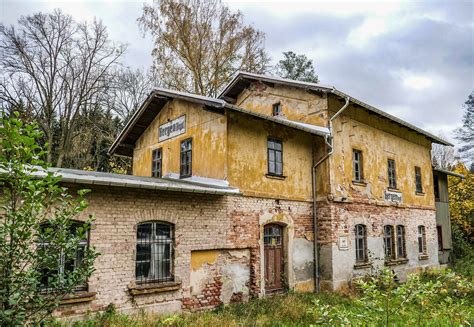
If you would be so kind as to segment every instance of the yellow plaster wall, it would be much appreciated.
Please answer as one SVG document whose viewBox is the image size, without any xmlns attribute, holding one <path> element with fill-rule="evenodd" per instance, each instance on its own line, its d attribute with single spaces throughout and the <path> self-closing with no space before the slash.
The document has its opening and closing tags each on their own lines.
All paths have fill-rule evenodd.
<svg viewBox="0 0 474 327">
<path fill-rule="evenodd" d="M 433 183 L 430 152 L 431 143 L 424 137 L 385 120 L 369 114 L 362 109 L 351 105 L 345 113 L 335 120 L 333 125 L 334 139 L 334 153 L 330 159 L 331 171 L 331 191 L 335 197 L 358 198 L 363 198 L 382 201 L 384 191 L 388 186 L 387 159 L 394 159 L 396 163 L 397 187 L 403 196 L 402 204 L 420 206 L 434 206 Z M 367 185 L 358 185 L 353 183 L 352 152 L 353 148 L 362 151 L 363 159 L 363 177 Z M 422 172 L 423 195 L 416 195 L 415 178 L 415 166 L 420 167 Z M 341 104 L 334 102 L 334 108 L 339 108 Z"/>
<path fill-rule="evenodd" d="M 163 148 L 163 164 L 162 171 L 163 175 L 180 172 L 180 144 L 182 140 L 192 137 L 192 170 L 193 176 L 197 176 L 220 179 L 226 179 L 226 119 L 225 115 L 205 110 L 198 104 L 175 99 L 169 102 L 165 106 L 136 142 L 133 158 L 133 174 L 140 176 L 151 176 L 152 150 L 158 148 Z M 186 114 L 186 133 L 158 143 L 158 126 Z"/>
<path fill-rule="evenodd" d="M 200 268 L 205 264 L 206 264 L 210 265 L 215 263 L 219 254 L 220 250 L 202 250 L 200 251 L 192 251 L 191 254 L 191 266 L 192 270 L 196 270 Z"/>
<path fill-rule="evenodd" d="M 320 126 L 327 127 L 327 109 L 328 107 L 326 95 L 320 94 L 310 93 L 299 88 L 277 85 L 271 87 L 265 84 L 259 83 L 253 83 L 238 96 L 236 105 L 250 110 L 272 116 L 273 104 L 280 102 L 282 109 L 283 115 L 290 120 L 301 121 Z"/>
<path fill-rule="evenodd" d="M 234 112 L 229 112 L 228 127 L 228 180 L 230 185 L 237 186 L 245 195 L 309 201 L 312 199 L 312 181 L 311 177 L 312 161 L 312 151 L 315 138 L 309 134 L 261 120 L 253 118 Z M 268 172 L 267 151 L 267 137 L 273 137 L 283 140 L 283 170 L 284 180 L 265 176 Z"/>
</svg>

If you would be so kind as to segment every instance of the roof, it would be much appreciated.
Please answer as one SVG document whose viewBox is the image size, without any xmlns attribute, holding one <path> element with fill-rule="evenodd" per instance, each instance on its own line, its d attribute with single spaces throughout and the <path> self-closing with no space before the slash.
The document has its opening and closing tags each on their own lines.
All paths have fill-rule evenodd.
<svg viewBox="0 0 474 327">
<path fill-rule="evenodd" d="M 433 171 L 442 173 L 456 177 L 463 179 L 465 178 L 465 176 L 461 174 L 456 173 L 445 169 L 433 167 Z"/>
<path fill-rule="evenodd" d="M 256 112 L 233 105 L 227 103 L 226 108 L 228 109 L 242 113 L 252 116 L 270 121 L 289 127 L 316 135 L 321 136 L 325 136 L 330 134 L 329 128 L 322 127 L 315 125 L 300 122 L 287 119 L 287 118 L 279 116 L 270 116 L 260 113 Z"/>
<path fill-rule="evenodd" d="M 222 195 L 228 194 L 239 195 L 241 194 L 238 188 L 229 187 L 227 181 L 221 180 L 214 180 L 206 178 L 201 178 L 196 181 L 189 179 L 159 178 L 137 176 L 109 173 L 63 168 L 49 168 L 45 170 L 40 167 L 35 167 L 32 171 L 33 175 L 39 178 L 46 176 L 47 172 L 53 173 L 61 177 L 62 182 L 81 184 L 131 188 L 140 189 L 149 189 L 179 192 L 194 193 L 200 193 Z M 4 170 L 2 173 L 7 174 Z"/>
<path fill-rule="evenodd" d="M 272 76 L 255 74 L 246 72 L 238 72 L 230 82 L 223 90 L 218 97 L 227 101 L 235 99 L 239 93 L 249 85 L 251 81 L 260 81 L 264 82 L 290 86 L 309 90 L 326 92 L 334 94 L 342 98 L 347 98 L 353 103 L 373 113 L 388 119 L 402 126 L 412 130 L 426 137 L 433 142 L 436 143 L 449 146 L 453 146 L 452 144 L 441 138 L 419 128 L 413 125 L 359 100 L 345 93 L 338 90 L 333 86 L 281 78 Z"/>
<path fill-rule="evenodd" d="M 180 99 L 199 104 L 211 109 L 225 113 L 225 109 L 231 110 L 276 123 L 285 126 L 320 136 L 324 136 L 329 134 L 329 129 L 309 124 L 294 121 L 281 117 L 274 117 L 251 111 L 228 103 L 221 99 L 212 98 L 188 93 L 159 88 L 151 92 L 140 108 L 134 114 L 125 126 L 110 148 L 109 153 L 113 153 L 121 155 L 130 156 L 133 154 L 133 150 L 134 144 L 168 101 L 172 99 Z"/>
</svg>

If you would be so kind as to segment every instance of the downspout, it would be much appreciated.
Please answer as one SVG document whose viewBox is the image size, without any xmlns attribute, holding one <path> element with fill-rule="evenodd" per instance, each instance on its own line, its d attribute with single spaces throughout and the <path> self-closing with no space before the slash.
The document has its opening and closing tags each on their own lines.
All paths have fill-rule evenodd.
<svg viewBox="0 0 474 327">
<path fill-rule="evenodd" d="M 335 115 L 330 118 L 329 123 L 329 129 L 330 133 L 326 136 L 325 141 L 326 145 L 329 147 L 329 151 L 318 161 L 314 165 L 312 168 L 312 177 L 313 199 L 313 217 L 314 239 L 314 268 L 315 290 L 318 294 L 320 291 L 320 270 L 319 259 L 320 255 L 319 250 L 319 233 L 317 211 L 317 194 L 316 190 L 317 182 L 317 176 L 316 171 L 318 166 L 326 160 L 333 152 L 333 143 L 332 124 L 333 120 L 339 116 L 348 106 L 350 101 L 350 97 L 346 97 L 346 101 L 344 105 L 337 111 Z"/>
</svg>

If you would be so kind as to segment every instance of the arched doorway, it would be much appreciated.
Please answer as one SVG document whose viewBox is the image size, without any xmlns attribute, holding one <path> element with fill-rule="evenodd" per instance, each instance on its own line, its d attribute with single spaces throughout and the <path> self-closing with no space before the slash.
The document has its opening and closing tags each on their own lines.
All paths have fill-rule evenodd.
<svg viewBox="0 0 474 327">
<path fill-rule="evenodd" d="M 269 224 L 264 226 L 264 266 L 265 288 L 265 293 L 267 294 L 277 292 L 283 290 L 284 258 L 283 226 L 275 224 Z"/>
</svg>

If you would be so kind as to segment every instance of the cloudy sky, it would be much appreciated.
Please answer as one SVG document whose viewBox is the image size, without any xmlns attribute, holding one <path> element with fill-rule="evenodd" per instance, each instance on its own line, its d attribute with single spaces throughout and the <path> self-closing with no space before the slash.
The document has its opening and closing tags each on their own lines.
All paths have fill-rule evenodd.
<svg viewBox="0 0 474 327">
<path fill-rule="evenodd" d="M 336 86 L 340 90 L 429 131 L 453 141 L 453 130 L 461 124 L 463 103 L 474 88 L 474 6 L 471 0 L 429 1 L 291 1 L 275 1 L 226 1 L 232 9 L 243 11 L 245 21 L 266 33 L 266 46 L 275 63 L 281 56 L 281 52 L 290 50 L 305 54 L 313 60 L 322 83 Z M 28 0 L 0 0 L 0 21 L 5 24 L 13 24 L 22 15 L 59 8 L 79 20 L 91 20 L 94 16 L 102 19 L 108 27 L 112 39 L 128 44 L 128 52 L 124 60 L 127 65 L 147 68 L 151 63 L 152 39 L 142 36 L 135 21 L 141 14 L 143 1 L 46 1 Z"/>
</svg>

